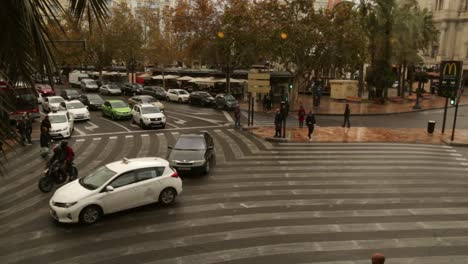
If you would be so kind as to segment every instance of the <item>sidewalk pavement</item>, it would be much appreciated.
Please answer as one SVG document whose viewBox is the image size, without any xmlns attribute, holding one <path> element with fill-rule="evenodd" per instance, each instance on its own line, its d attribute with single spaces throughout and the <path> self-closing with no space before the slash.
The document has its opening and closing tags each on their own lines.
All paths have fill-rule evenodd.
<svg viewBox="0 0 468 264">
<path fill-rule="evenodd" d="M 349 98 L 349 100 L 338 100 L 332 99 L 328 96 L 322 96 L 320 106 L 314 108 L 312 104 L 313 97 L 310 95 L 299 94 L 298 102 L 302 103 L 307 113 L 310 109 L 317 115 L 343 115 L 346 103 L 349 103 L 352 116 L 353 115 L 378 115 L 413 112 L 444 108 L 445 104 L 445 98 L 430 94 L 424 94 L 420 99 L 420 103 L 421 109 L 412 109 L 416 102 L 416 98 L 414 94 L 411 97 L 404 99 L 397 97 L 395 89 L 389 89 L 389 100 L 382 104 L 366 100 L 366 99 Z M 263 106 L 261 101 L 255 101 L 254 108 L 256 112 L 263 112 Z M 468 105 L 468 95 L 463 95 L 459 105 Z M 241 102 L 240 106 L 242 110 L 248 110 L 248 102 Z M 274 112 L 280 105 L 273 105 L 271 112 Z M 296 109 L 291 111 L 294 112 L 298 110 Z M 448 107 L 452 107 L 450 103 Z M 362 97 L 367 99 L 367 96 Z"/>
<path fill-rule="evenodd" d="M 468 146 L 468 130 L 457 129 L 455 135 L 454 141 L 450 141 L 452 130 L 446 130 L 444 135 L 441 134 L 441 131 L 436 129 L 433 134 L 429 134 L 425 129 L 413 128 L 395 128 L 397 129 L 383 128 L 353 127 L 349 128 L 335 127 L 315 127 L 311 142 L 307 137 L 308 128 L 288 128 L 286 132 L 287 136 L 285 141 L 298 142 L 324 143 L 327 142 L 381 142 L 404 143 L 433 144 L 444 144 L 458 146 Z M 255 128 L 245 128 L 255 135 L 270 141 L 276 141 L 280 142 L 284 139 L 273 138 L 274 132 L 274 128 L 270 127 L 259 127 Z"/>
</svg>

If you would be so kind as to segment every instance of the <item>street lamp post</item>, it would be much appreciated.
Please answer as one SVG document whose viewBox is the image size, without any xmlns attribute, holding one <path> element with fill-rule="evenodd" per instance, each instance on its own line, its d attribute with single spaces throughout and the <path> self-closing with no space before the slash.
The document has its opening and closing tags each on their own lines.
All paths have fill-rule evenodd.
<svg viewBox="0 0 468 264">
<path fill-rule="evenodd" d="M 284 98 L 283 99 L 281 102 L 281 112 L 283 124 L 283 130 L 282 134 L 283 138 L 286 138 L 286 128 L 288 112 L 286 108 L 288 103 Z M 287 40 L 288 36 L 286 32 L 281 32 L 280 34 L 280 38 L 281 38 L 283 42 Z M 289 84 L 288 87 L 285 89 L 289 89 Z M 283 49 L 284 48 L 281 48 L 281 52 Z M 289 94 L 288 98 L 290 96 Z M 289 101 L 289 98 L 288 99 Z"/>
<path fill-rule="evenodd" d="M 226 67 L 226 73 L 225 71 L 226 77 L 226 86 L 227 94 L 229 94 L 231 93 L 230 84 L 230 58 L 231 54 L 230 47 L 228 47 Z M 219 31 L 217 34 L 218 38 L 223 40 L 225 38 L 225 34 L 223 31 Z"/>
</svg>

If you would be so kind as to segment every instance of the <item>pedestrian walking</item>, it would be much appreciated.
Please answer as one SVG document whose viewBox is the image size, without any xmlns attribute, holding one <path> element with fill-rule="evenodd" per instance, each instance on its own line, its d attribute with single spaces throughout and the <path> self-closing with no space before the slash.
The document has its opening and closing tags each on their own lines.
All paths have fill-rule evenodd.
<svg viewBox="0 0 468 264">
<path fill-rule="evenodd" d="M 42 132 L 42 128 L 46 127 L 44 128 L 46 128 L 48 132 L 50 132 L 51 126 L 51 125 L 48 115 L 45 115 L 44 119 L 41 122 L 40 128 Z"/>
<path fill-rule="evenodd" d="M 316 105 L 317 107 L 320 106 L 320 103 L 322 95 L 322 88 L 320 85 L 317 89 L 317 98 Z"/>
<path fill-rule="evenodd" d="M 240 119 L 241 115 L 240 108 L 241 107 L 237 106 L 234 111 L 235 125 L 236 128 L 240 128 Z"/>
<path fill-rule="evenodd" d="M 25 117 L 24 115 L 21 119 L 17 120 L 16 124 L 16 128 L 20 136 L 20 143 L 23 145 L 25 145 L 26 138 L 25 133 L 26 133 L 25 126 Z"/>
<path fill-rule="evenodd" d="M 304 121 L 306 113 L 304 108 L 303 105 L 300 105 L 300 110 L 299 108 L 298 112 L 299 128 L 303 128 L 304 124 Z"/>
<path fill-rule="evenodd" d="M 40 152 L 41 156 L 45 158 L 48 155 L 51 141 L 49 131 L 46 127 L 42 127 L 41 129 L 40 140 L 40 145 L 41 149 Z"/>
<path fill-rule="evenodd" d="M 342 126 L 343 127 L 348 126 L 346 127 L 350 128 L 350 111 L 349 104 L 346 104 L 344 115 L 344 122 Z"/>
<path fill-rule="evenodd" d="M 308 128 L 308 137 L 310 141 L 312 138 L 312 136 L 316 122 L 315 116 L 312 111 L 309 111 L 309 113 L 306 118 L 306 124 Z"/>
<path fill-rule="evenodd" d="M 275 126 L 275 136 L 273 137 L 281 137 L 281 133 L 283 117 L 279 109 L 276 109 L 276 112 L 274 120 Z"/>
<path fill-rule="evenodd" d="M 28 112 L 25 116 L 25 126 L 24 124 L 25 130 L 25 137 L 27 141 L 27 144 L 30 145 L 32 144 L 31 138 L 32 130 L 32 119 L 29 113 Z"/>
<path fill-rule="evenodd" d="M 266 112 L 268 109 L 268 99 L 266 94 L 263 98 L 262 103 L 263 107 L 263 111 Z"/>
</svg>

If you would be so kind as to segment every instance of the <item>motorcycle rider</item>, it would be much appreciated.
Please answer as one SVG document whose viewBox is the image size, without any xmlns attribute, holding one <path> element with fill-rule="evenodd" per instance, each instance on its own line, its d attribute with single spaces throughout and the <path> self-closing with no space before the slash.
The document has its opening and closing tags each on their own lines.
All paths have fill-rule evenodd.
<svg viewBox="0 0 468 264">
<path fill-rule="evenodd" d="M 68 147 L 68 143 L 66 140 L 62 140 L 59 146 L 54 148 L 54 153 L 47 165 L 50 166 L 56 159 L 61 165 L 61 170 L 63 174 L 63 175 L 67 175 L 71 170 L 72 163 L 74 158 L 74 153 L 73 149 L 69 146 Z"/>
</svg>

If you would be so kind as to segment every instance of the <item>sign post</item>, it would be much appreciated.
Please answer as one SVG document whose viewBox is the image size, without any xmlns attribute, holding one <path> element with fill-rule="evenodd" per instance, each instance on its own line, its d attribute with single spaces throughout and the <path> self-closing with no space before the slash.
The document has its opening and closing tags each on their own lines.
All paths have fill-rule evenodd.
<svg viewBox="0 0 468 264">
<path fill-rule="evenodd" d="M 444 115 L 442 127 L 442 134 L 444 133 L 446 120 L 446 116 L 448 104 L 448 99 L 458 97 L 461 93 L 461 80 L 463 68 L 463 61 L 442 61 L 440 68 L 441 70 L 438 95 L 446 98 L 446 101 L 444 111 Z M 456 119 L 457 111 L 455 111 L 453 131 L 452 132 L 452 142 L 455 128 Z M 458 106 L 459 97 L 457 99 L 456 105 Z"/>
</svg>

